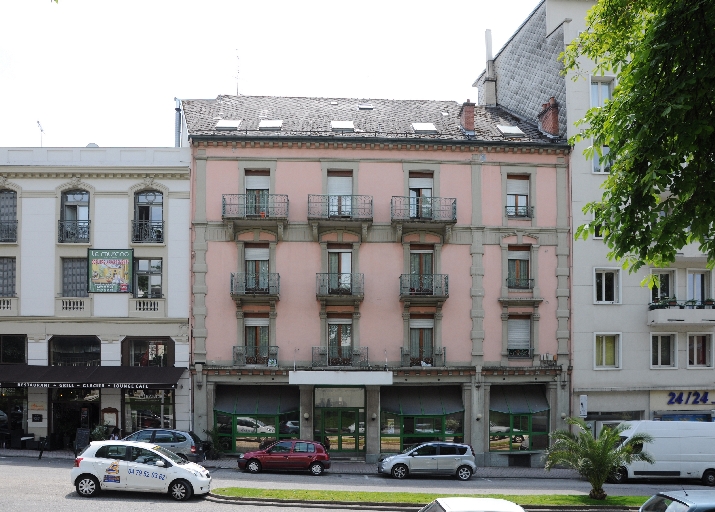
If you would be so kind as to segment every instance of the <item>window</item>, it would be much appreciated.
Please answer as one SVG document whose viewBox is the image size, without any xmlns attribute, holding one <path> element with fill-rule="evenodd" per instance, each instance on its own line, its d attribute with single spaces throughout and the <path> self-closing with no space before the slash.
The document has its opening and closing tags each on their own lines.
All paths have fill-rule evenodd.
<svg viewBox="0 0 715 512">
<path fill-rule="evenodd" d="M 674 274 L 672 271 L 653 270 L 652 273 L 658 277 L 658 282 L 651 290 L 651 302 L 655 303 L 667 298 L 675 297 Z"/>
<path fill-rule="evenodd" d="M 137 366 L 160 367 L 174 366 L 173 355 L 173 342 L 162 340 L 138 339 L 127 340 L 129 352 L 129 359 L 128 366 Z"/>
<path fill-rule="evenodd" d="M 591 107 L 603 107 L 606 101 L 611 99 L 612 87 L 612 80 L 592 80 L 591 85 Z M 610 172 L 611 163 L 609 157 L 609 149 L 606 145 L 601 148 L 602 158 L 599 156 L 598 152 L 594 152 L 593 161 L 593 173 L 606 173 Z"/>
<path fill-rule="evenodd" d="M 687 300 L 695 300 L 701 302 L 710 297 L 709 294 L 710 272 L 703 270 L 688 270 L 687 280 L 688 278 L 687 287 Z"/>
<path fill-rule="evenodd" d="M 15 191 L 5 189 L 0 191 L 0 242 L 17 242 L 17 195 Z"/>
<path fill-rule="evenodd" d="M 428 219 L 432 219 L 432 205 L 433 177 L 432 173 L 422 172 L 410 172 L 408 180 L 410 212 L 410 218 L 417 219 L 421 218 Z"/>
<path fill-rule="evenodd" d="M 598 369 L 616 369 L 620 368 L 620 334 L 597 334 L 595 337 L 595 367 Z"/>
<path fill-rule="evenodd" d="M 507 346 L 507 353 L 509 358 L 529 358 L 532 356 L 531 341 L 531 318 L 526 316 L 510 316 L 507 321 L 507 329 L 508 333 Z"/>
<path fill-rule="evenodd" d="M 93 336 L 53 336 L 50 340 L 49 346 L 50 352 L 50 366 L 99 366 L 101 361 L 100 350 L 100 343 L 99 339 Z"/>
<path fill-rule="evenodd" d="M 97 450 L 95 454 L 95 458 L 109 459 L 116 460 L 126 460 L 126 445 L 106 445 L 101 447 Z"/>
<path fill-rule="evenodd" d="M 245 170 L 245 177 L 246 201 L 246 216 L 255 216 L 264 218 L 269 216 L 269 204 L 270 170 Z"/>
<path fill-rule="evenodd" d="M 255 364 L 264 365 L 268 364 L 269 354 L 269 317 L 250 317 L 244 319 L 245 337 L 246 364 Z"/>
<path fill-rule="evenodd" d="M 352 366 L 352 320 L 347 318 L 343 319 L 337 318 L 328 318 L 328 364 L 331 366 Z"/>
<path fill-rule="evenodd" d="M 134 292 L 136 298 L 163 298 L 162 285 L 162 259 L 149 259 L 137 258 L 135 261 L 135 283 Z"/>
<path fill-rule="evenodd" d="M 620 303 L 619 286 L 620 273 L 618 269 L 595 269 L 595 303 L 607 303 L 609 304 Z"/>
<path fill-rule="evenodd" d="M 268 293 L 269 289 L 269 247 L 265 244 L 246 244 L 244 251 L 246 278 L 246 293 Z"/>
<path fill-rule="evenodd" d="M 669 334 L 662 334 L 658 335 L 652 335 L 651 360 L 651 367 L 675 367 L 675 335 Z"/>
<path fill-rule="evenodd" d="M 15 258 L 9 257 L 0 257 L 0 297 L 15 297 L 16 266 L 16 262 Z"/>
<path fill-rule="evenodd" d="M 26 335 L 0 335 L 0 364 L 24 364 L 26 361 L 26 354 L 25 350 L 26 344 Z"/>
<path fill-rule="evenodd" d="M 136 243 L 164 243 L 163 210 L 163 195 L 160 191 L 154 190 L 148 190 L 135 194 L 135 205 L 132 241 Z"/>
<path fill-rule="evenodd" d="M 89 215 L 89 192 L 82 190 L 72 190 L 62 193 L 62 200 L 59 231 L 58 241 L 62 243 L 89 243 L 89 228 L 90 224 Z"/>
<path fill-rule="evenodd" d="M 689 335 L 688 348 L 688 367 L 712 367 L 712 338 L 710 334 L 695 335 Z"/>
<path fill-rule="evenodd" d="M 174 391 L 170 389 L 164 390 L 134 390 L 128 389 L 123 391 L 125 420 L 123 425 L 127 432 L 136 432 L 127 439 L 135 441 L 150 442 L 154 431 L 141 429 L 154 428 L 174 428 L 175 399 Z"/>
<path fill-rule="evenodd" d="M 507 185 L 506 212 L 508 217 L 531 217 L 531 212 L 529 208 L 529 176 L 507 176 Z"/>
<path fill-rule="evenodd" d="M 529 278 L 530 247 L 509 247 L 508 252 L 508 274 L 507 285 L 509 288 L 524 289 L 532 289 L 532 282 Z"/>
<path fill-rule="evenodd" d="M 327 173 L 328 212 L 329 217 L 350 217 L 352 213 L 352 202 L 353 182 L 352 171 L 329 171 Z"/>
<path fill-rule="evenodd" d="M 409 366 L 434 366 L 434 318 L 411 318 L 409 322 L 410 330 Z"/>
<path fill-rule="evenodd" d="M 344 295 L 351 293 L 352 270 L 352 248 L 347 247 L 343 248 L 337 245 L 328 246 L 328 294 Z"/>
<path fill-rule="evenodd" d="M 62 297 L 88 297 L 88 284 L 87 279 L 88 277 L 87 258 L 62 258 Z"/>
<path fill-rule="evenodd" d="M 428 246 L 412 245 L 410 248 L 410 294 L 421 295 L 431 295 L 433 292 L 434 277 L 433 273 L 434 247 Z"/>
</svg>

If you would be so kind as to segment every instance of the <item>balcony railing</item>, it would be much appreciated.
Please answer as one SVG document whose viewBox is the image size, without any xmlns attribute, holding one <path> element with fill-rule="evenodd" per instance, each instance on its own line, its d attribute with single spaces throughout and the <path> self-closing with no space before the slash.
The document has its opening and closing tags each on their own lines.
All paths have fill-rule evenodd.
<svg viewBox="0 0 715 512">
<path fill-rule="evenodd" d="M 267 194 L 257 196 L 253 194 L 224 194 L 222 197 L 222 214 L 223 218 L 243 219 L 279 219 L 283 220 L 288 218 L 288 196 L 281 194 Z"/>
<path fill-rule="evenodd" d="M 423 296 L 448 297 L 448 275 L 444 274 L 402 274 L 400 277 L 400 296 Z"/>
<path fill-rule="evenodd" d="M 533 207 L 527 206 L 506 206 L 505 208 L 506 216 L 510 218 L 533 218 Z"/>
<path fill-rule="evenodd" d="M 533 289 L 534 283 L 534 279 L 510 277 L 506 279 L 508 289 L 509 288 L 514 289 Z"/>
<path fill-rule="evenodd" d="M 715 309 L 715 300 L 681 300 L 664 298 L 657 302 L 648 303 L 649 310 L 662 309 Z"/>
<path fill-rule="evenodd" d="M 413 350 L 402 347 L 401 349 L 402 361 L 402 367 L 411 367 L 418 366 L 422 367 L 445 366 L 446 356 L 446 349 L 442 347 L 432 351 L 423 350 L 421 354 L 419 350 Z"/>
<path fill-rule="evenodd" d="M 63 243 L 89 243 L 89 235 L 90 221 L 66 220 L 60 220 L 58 226 L 58 242 Z"/>
<path fill-rule="evenodd" d="M 533 357 L 533 348 L 507 348 L 507 354 L 508 358 L 517 359 L 521 358 L 522 359 L 528 359 Z"/>
<path fill-rule="evenodd" d="M 456 222 L 456 198 L 428 197 L 405 197 L 393 196 L 391 202 L 391 221 L 419 222 L 440 222 L 451 223 Z"/>
<path fill-rule="evenodd" d="M 373 217 L 373 201 L 372 196 L 360 195 L 308 195 L 308 219 L 339 220 L 371 220 Z"/>
<path fill-rule="evenodd" d="M 0 242 L 17 242 L 17 220 L 12 221 L 0 221 Z"/>
<path fill-rule="evenodd" d="M 230 285 L 231 287 L 231 295 L 279 295 L 280 275 L 277 273 L 232 273 Z"/>
<path fill-rule="evenodd" d="M 334 346 L 321 346 L 319 347 L 312 347 L 312 367 L 327 367 L 331 366 L 344 367 L 368 367 L 368 347 L 360 347 L 356 348 L 352 347 Z"/>
<path fill-rule="evenodd" d="M 261 366 L 276 367 L 277 363 L 278 346 L 233 346 L 233 360 L 235 366 L 257 365 Z"/>
<path fill-rule="evenodd" d="M 132 242 L 137 243 L 164 243 L 164 221 L 148 221 L 144 220 L 140 221 L 136 221 L 132 221 Z"/>
<path fill-rule="evenodd" d="M 349 296 L 351 297 L 364 295 L 364 274 L 360 273 L 318 273 L 316 276 L 316 294 L 320 296 Z"/>
</svg>

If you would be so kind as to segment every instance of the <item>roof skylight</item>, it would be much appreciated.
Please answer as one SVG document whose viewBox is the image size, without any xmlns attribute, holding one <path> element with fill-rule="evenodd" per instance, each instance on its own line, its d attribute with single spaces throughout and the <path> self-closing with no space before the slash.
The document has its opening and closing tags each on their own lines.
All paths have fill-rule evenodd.
<svg viewBox="0 0 715 512">
<path fill-rule="evenodd" d="M 362 104 L 358 104 L 358 109 L 361 110 L 372 110 L 374 109 L 374 105 L 370 103 L 360 103 Z"/>
<path fill-rule="evenodd" d="M 422 123 L 412 123 L 412 127 L 415 133 L 426 134 L 434 134 L 438 133 L 438 131 L 433 123 L 426 123 L 420 122 Z"/>
<path fill-rule="evenodd" d="M 332 131 L 339 132 L 354 132 L 355 130 L 353 121 L 331 121 L 331 127 Z"/>
<path fill-rule="evenodd" d="M 503 125 L 497 125 L 497 128 L 503 136 L 508 137 L 524 137 L 525 133 L 517 126 Z"/>
<path fill-rule="evenodd" d="M 242 120 L 230 120 L 224 119 L 218 121 L 215 126 L 215 129 L 223 131 L 224 130 L 228 131 L 231 130 L 238 130 L 241 124 Z"/>
<path fill-rule="evenodd" d="M 270 130 L 278 131 L 282 129 L 283 120 L 277 119 L 279 120 L 273 119 L 264 119 L 259 122 L 259 130 L 272 131 Z"/>
</svg>

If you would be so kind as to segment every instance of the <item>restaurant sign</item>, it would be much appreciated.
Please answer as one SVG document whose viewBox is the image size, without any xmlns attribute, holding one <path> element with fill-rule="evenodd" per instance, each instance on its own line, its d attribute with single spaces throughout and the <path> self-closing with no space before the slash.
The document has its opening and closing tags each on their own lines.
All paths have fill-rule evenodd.
<svg viewBox="0 0 715 512">
<path fill-rule="evenodd" d="M 88 279 L 89 287 L 88 292 L 93 293 L 132 293 L 133 271 L 133 249 L 117 250 L 88 249 L 88 270 L 89 274 Z"/>
<path fill-rule="evenodd" d="M 116 389 L 158 389 L 175 388 L 177 384 L 153 384 L 131 383 L 69 383 L 65 382 L 61 383 L 55 382 L 19 382 L 14 383 L 16 387 L 39 388 L 63 388 Z"/>
</svg>

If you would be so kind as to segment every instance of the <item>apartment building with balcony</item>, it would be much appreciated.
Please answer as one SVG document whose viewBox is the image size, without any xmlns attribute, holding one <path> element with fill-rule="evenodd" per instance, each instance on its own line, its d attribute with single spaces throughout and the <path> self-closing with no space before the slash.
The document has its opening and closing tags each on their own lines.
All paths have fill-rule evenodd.
<svg viewBox="0 0 715 512">
<path fill-rule="evenodd" d="M 0 148 L 0 388 L 0 409 L 13 417 L 11 430 L 38 441 L 47 436 L 51 447 L 71 446 L 78 428 L 91 429 L 98 425 L 118 426 L 123 434 L 148 427 L 191 428 L 189 359 L 190 251 L 189 149 L 178 148 L 101 148 L 91 145 L 84 148 Z"/>
<path fill-rule="evenodd" d="M 181 100 L 182 145 L 192 148 L 192 326 L 195 430 L 216 428 L 224 451 L 242 453 L 269 439 L 300 436 L 325 442 L 334 457 L 361 457 L 369 461 L 426 439 L 470 441 L 483 464 L 504 465 L 538 458 L 551 430 L 568 411 L 569 279 L 568 145 L 501 109 L 452 102 L 234 96 L 206 100 Z"/>
<path fill-rule="evenodd" d="M 607 259 L 608 249 L 597 232 L 594 238 L 573 241 L 572 322 L 572 363 L 573 369 L 572 414 L 584 416 L 597 432 L 605 424 L 638 419 L 669 419 L 712 420 L 713 400 L 713 342 L 715 310 L 712 306 L 713 280 L 704 254 L 695 247 L 685 247 L 671 267 L 666 269 L 644 268 L 633 274 L 623 270 L 619 263 Z M 500 106 L 526 119 L 535 119 L 550 108 L 551 104 L 539 106 L 533 101 L 550 92 L 554 97 L 552 104 L 560 106 L 556 134 L 567 138 L 577 133 L 576 123 L 590 107 L 601 105 L 610 98 L 617 77 L 589 74 L 588 62 L 582 62 L 581 73 L 574 81 L 573 71 L 562 77 L 558 57 L 568 43 L 586 28 L 585 15 L 595 2 L 576 0 L 546 0 L 541 2 L 503 48 L 493 57 L 488 55 L 487 67 L 474 84 L 479 90 L 479 104 Z M 577 226 L 593 220 L 581 211 L 584 205 L 601 197 L 601 186 L 609 172 L 608 159 L 586 159 L 583 154 L 590 142 L 577 143 L 570 162 L 573 224 Z M 659 273 L 659 285 L 653 289 L 644 288 L 640 282 L 650 273 Z M 608 148 L 601 148 L 606 156 Z"/>
</svg>

